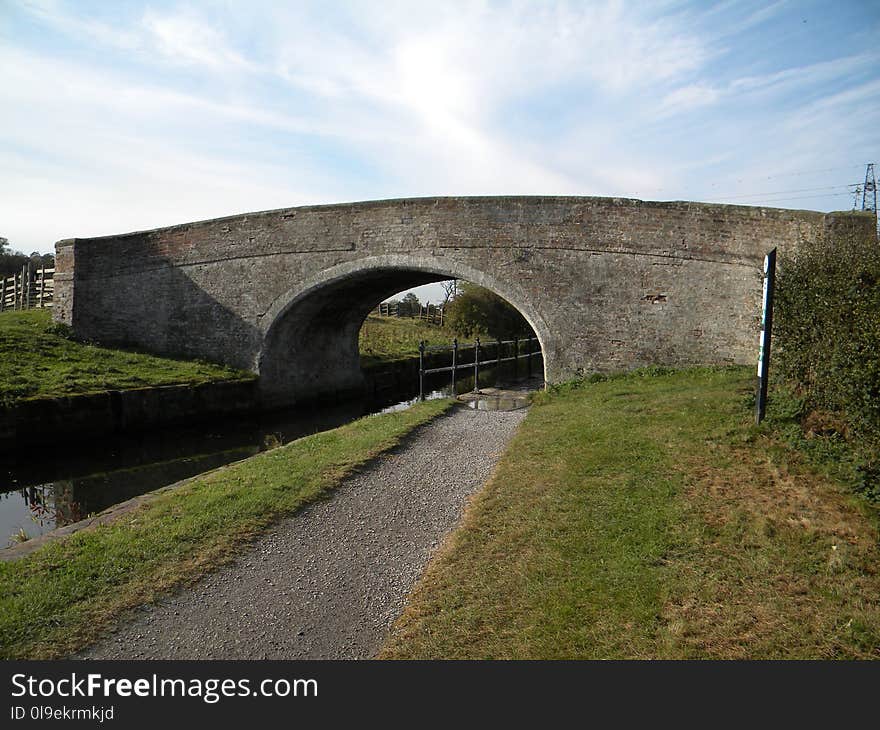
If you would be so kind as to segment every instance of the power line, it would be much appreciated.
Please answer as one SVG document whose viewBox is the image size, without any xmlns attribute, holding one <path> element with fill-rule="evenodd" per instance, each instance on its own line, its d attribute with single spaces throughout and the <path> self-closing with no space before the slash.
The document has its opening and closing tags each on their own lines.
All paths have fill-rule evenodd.
<svg viewBox="0 0 880 730">
<path fill-rule="evenodd" d="M 771 179 L 782 177 L 797 176 L 811 174 L 823 173 L 844 170 L 861 169 L 862 164 L 856 164 L 854 165 L 849 165 L 842 167 L 836 167 L 803 171 L 797 171 L 764 177 L 761 178 L 762 180 Z"/>
<path fill-rule="evenodd" d="M 795 171 L 765 176 L 755 175 L 750 179 L 763 181 L 787 177 L 832 172 L 846 170 L 861 169 L 862 163 L 843 166 L 808 170 Z M 646 192 L 652 193 L 669 192 L 670 188 L 649 188 Z M 741 183 L 747 178 L 726 178 L 726 180 L 736 180 L 737 183 Z M 711 188 L 724 183 L 725 179 L 719 182 L 713 183 L 709 186 Z M 687 185 L 683 188 L 677 188 L 674 190 L 688 190 Z"/>
<path fill-rule="evenodd" d="M 762 197 L 770 195 L 774 195 L 805 192 L 813 192 L 831 190 L 837 190 L 845 187 L 850 188 L 858 183 L 853 184 L 828 186 L 812 188 L 784 190 L 738 195 L 729 195 L 717 194 L 712 197 L 722 197 L 726 199 L 738 199 L 756 197 Z M 846 194 L 850 194 L 849 190 Z"/>
<path fill-rule="evenodd" d="M 852 193 L 849 191 L 841 193 L 829 193 L 825 194 L 775 198 L 763 198 L 753 201 L 756 204 L 771 202 L 786 202 L 798 200 L 835 198 L 844 196 L 849 197 Z M 708 202 L 723 202 L 727 199 L 714 198 Z M 747 205 L 751 201 L 745 201 Z"/>
</svg>

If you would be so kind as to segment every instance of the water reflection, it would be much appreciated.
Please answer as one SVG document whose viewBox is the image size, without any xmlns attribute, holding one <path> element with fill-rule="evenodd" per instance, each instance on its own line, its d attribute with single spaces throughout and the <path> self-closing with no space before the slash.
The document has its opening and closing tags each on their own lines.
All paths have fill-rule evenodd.
<svg viewBox="0 0 880 730">
<path fill-rule="evenodd" d="M 3 455 L 5 460 L 0 477 L 0 549 L 22 533 L 32 537 L 81 519 L 127 499 L 249 456 L 300 437 L 339 426 L 367 412 L 363 403 L 348 403 L 343 405 L 213 421 L 195 426 L 159 429 L 148 433 L 96 438 L 66 449 L 48 443 L 44 450 L 34 449 Z"/>
<path fill-rule="evenodd" d="M 511 411 L 520 409 L 526 407 L 530 401 L 527 398 L 486 395 L 479 397 L 467 400 L 467 405 L 470 409 L 489 411 Z"/>
</svg>

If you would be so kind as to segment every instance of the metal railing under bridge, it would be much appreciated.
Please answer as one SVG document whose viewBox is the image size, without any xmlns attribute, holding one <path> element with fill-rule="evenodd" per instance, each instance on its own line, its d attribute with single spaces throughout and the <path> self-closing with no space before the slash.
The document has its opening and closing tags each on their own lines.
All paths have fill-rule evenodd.
<svg viewBox="0 0 880 730">
<path fill-rule="evenodd" d="M 542 356 L 542 352 L 537 337 L 508 340 L 496 340 L 484 343 L 477 337 L 473 343 L 460 343 L 456 337 L 450 345 L 427 346 L 423 340 L 419 345 L 419 398 L 425 401 L 425 376 L 446 372 L 451 373 L 451 387 L 454 395 L 459 372 L 473 371 L 474 385 L 473 392 L 479 392 L 479 379 L 481 366 L 488 367 L 498 367 L 505 363 L 513 362 L 514 378 L 519 377 L 519 362 L 525 359 L 526 367 L 526 377 L 533 377 L 533 358 Z M 445 351 L 452 353 L 452 361 L 450 366 L 426 368 L 426 355 Z M 462 354 L 473 350 L 473 359 L 467 358 L 464 362 L 460 359 Z M 481 357 L 485 351 L 494 347 L 494 357 Z"/>
</svg>

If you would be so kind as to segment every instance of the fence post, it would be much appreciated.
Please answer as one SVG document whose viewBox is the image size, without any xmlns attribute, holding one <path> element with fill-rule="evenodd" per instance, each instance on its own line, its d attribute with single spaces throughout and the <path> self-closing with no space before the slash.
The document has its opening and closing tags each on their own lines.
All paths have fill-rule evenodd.
<svg viewBox="0 0 880 730">
<path fill-rule="evenodd" d="M 474 372 L 474 388 L 473 392 L 478 393 L 479 391 L 479 375 L 480 353 L 480 340 L 478 336 L 475 341 L 475 349 Z"/>
<path fill-rule="evenodd" d="M 529 337 L 527 341 L 527 379 L 530 379 L 532 376 L 532 339 L 534 338 Z"/>
<path fill-rule="evenodd" d="M 457 363 L 458 345 L 458 341 L 455 337 L 453 341 L 452 358 L 452 380 L 451 384 L 452 390 L 452 396 L 455 397 L 456 393 L 456 375 Z"/>
<path fill-rule="evenodd" d="M 5 309 L 6 293 L 7 281 L 6 277 L 2 277 L 2 283 L 0 283 L 0 313 Z"/>
<path fill-rule="evenodd" d="M 425 343 L 423 339 L 419 344 L 419 397 L 421 401 L 425 400 L 424 384 L 425 366 L 424 360 L 425 350 Z"/>
<path fill-rule="evenodd" d="M 35 274 L 32 260 L 29 258 L 26 265 L 27 285 L 26 308 L 31 308 L 33 304 L 35 284 L 34 283 L 34 276 Z"/>
</svg>

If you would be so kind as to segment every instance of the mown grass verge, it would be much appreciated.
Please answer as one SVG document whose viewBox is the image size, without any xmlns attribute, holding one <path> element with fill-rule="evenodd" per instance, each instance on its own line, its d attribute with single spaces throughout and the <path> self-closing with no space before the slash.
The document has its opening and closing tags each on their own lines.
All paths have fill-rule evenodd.
<svg viewBox="0 0 880 730">
<path fill-rule="evenodd" d="M 560 388 L 538 397 L 486 488 L 473 499 L 462 523 L 430 565 L 381 655 L 385 658 L 880 658 L 880 559 L 876 513 L 840 485 L 812 471 L 801 456 L 784 447 L 769 428 L 755 429 L 747 403 L 754 387 L 751 369 L 656 370 Z"/>
<path fill-rule="evenodd" d="M 236 550 L 276 520 L 290 514 L 335 485 L 352 470 L 395 445 L 413 429 L 445 411 L 453 401 L 436 399 L 399 412 L 365 417 L 334 430 L 316 434 L 193 479 L 105 526 L 84 530 L 15 561 L 0 563 L 0 655 L 3 659 L 62 657 L 94 640 L 124 612 L 187 583 L 235 556 Z"/>
<path fill-rule="evenodd" d="M 455 335 L 448 330 L 418 319 L 410 318 L 382 317 L 371 314 L 363 324 L 359 336 L 359 344 L 362 365 L 367 366 L 380 362 L 412 358 L 418 356 L 419 341 L 423 340 L 429 345 L 450 345 Z"/>
<path fill-rule="evenodd" d="M 11 405 L 22 399 L 53 397 L 153 386 L 249 379 L 254 378 L 254 374 L 204 362 L 159 357 L 132 351 L 100 347 L 70 340 L 63 327 L 53 324 L 48 310 L 0 312 L 0 349 L 3 365 L 0 369 L 0 405 Z"/>
</svg>

